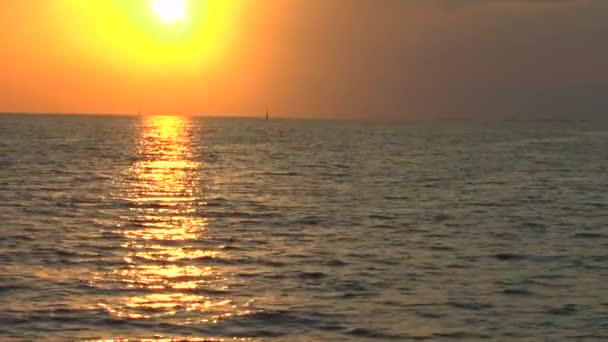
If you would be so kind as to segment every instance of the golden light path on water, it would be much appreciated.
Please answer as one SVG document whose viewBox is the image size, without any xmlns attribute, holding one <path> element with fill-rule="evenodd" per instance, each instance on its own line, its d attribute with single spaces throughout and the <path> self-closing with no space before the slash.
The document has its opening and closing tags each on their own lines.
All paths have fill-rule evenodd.
<svg viewBox="0 0 608 342">
<path fill-rule="evenodd" d="M 140 126 L 138 148 L 139 159 L 131 167 L 121 185 L 120 199 L 128 205 L 130 213 L 121 218 L 122 226 L 117 232 L 127 241 L 123 245 L 125 267 L 114 270 L 104 281 L 112 280 L 129 294 L 117 300 L 97 304 L 112 316 L 133 320 L 162 319 L 178 325 L 217 323 L 221 319 L 250 313 L 244 306 L 238 307 L 231 299 L 218 295 L 203 295 L 210 292 L 226 293 L 226 271 L 213 265 L 214 258 L 228 258 L 220 246 L 206 243 L 208 219 L 197 213 L 197 207 L 203 202 L 204 188 L 200 173 L 201 164 L 194 159 L 190 138 L 192 128 L 190 118 L 173 116 L 152 116 L 143 118 Z"/>
</svg>

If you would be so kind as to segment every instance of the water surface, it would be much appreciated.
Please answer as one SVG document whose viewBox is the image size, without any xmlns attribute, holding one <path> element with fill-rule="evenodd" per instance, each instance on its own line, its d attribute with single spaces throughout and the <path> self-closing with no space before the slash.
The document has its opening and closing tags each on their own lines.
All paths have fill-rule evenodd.
<svg viewBox="0 0 608 342">
<path fill-rule="evenodd" d="M 572 122 L 432 122 L 388 123 L 296 120 L 214 119 L 162 116 L 138 117 L 38 116 L 0 115 L 0 338 L 4 340 L 184 340 L 239 339 L 259 341 L 472 340 L 600 340 L 608 338 L 608 128 L 605 124 Z"/>
</svg>

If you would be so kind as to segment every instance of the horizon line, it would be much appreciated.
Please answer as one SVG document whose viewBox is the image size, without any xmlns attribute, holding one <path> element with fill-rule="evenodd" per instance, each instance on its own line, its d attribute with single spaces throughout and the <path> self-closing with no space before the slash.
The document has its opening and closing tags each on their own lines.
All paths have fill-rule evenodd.
<svg viewBox="0 0 608 342">
<path fill-rule="evenodd" d="M 491 122 L 495 121 L 520 122 L 603 122 L 608 121 L 608 118 L 599 117 L 587 118 L 580 118 L 548 117 L 542 116 L 530 117 L 526 117 L 515 115 L 506 116 L 484 117 L 449 115 L 439 115 L 424 117 L 415 116 L 410 118 L 391 116 L 382 116 L 378 117 L 368 116 L 344 116 L 334 115 L 326 116 L 280 115 L 278 116 L 270 116 L 270 120 L 321 120 L 354 121 L 388 121 L 392 122 L 399 121 L 428 121 L 461 122 L 482 121 Z M 49 116 L 53 115 L 62 116 L 112 116 L 121 117 L 168 116 L 173 116 L 227 119 L 256 119 L 265 120 L 265 114 L 256 115 L 242 114 L 207 114 L 203 113 L 193 114 L 167 113 L 156 113 L 150 114 L 128 113 L 76 112 L 51 112 L 9 111 L 0 111 L 0 115 L 18 115 Z"/>
</svg>

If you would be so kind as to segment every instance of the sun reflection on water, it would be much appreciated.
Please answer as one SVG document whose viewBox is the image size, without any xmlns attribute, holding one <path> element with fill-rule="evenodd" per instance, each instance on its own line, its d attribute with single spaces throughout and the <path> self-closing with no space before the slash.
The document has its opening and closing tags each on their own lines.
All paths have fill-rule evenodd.
<svg viewBox="0 0 608 342">
<path fill-rule="evenodd" d="M 226 293 L 226 272 L 212 264 L 215 258 L 227 258 L 220 246 L 206 243 L 208 219 L 198 213 L 197 208 L 204 199 L 203 181 L 200 177 L 201 164 L 193 157 L 190 138 L 192 129 L 190 119 L 176 116 L 153 116 L 142 119 L 139 135 L 138 159 L 132 166 L 120 187 L 120 200 L 128 204 L 129 212 L 121 217 L 122 225 L 118 233 L 127 241 L 121 245 L 124 251 L 123 261 L 126 266 L 114 270 L 109 277 L 123 290 L 130 294 L 98 305 L 112 316 L 130 319 L 175 318 L 178 324 L 212 323 L 231 316 L 249 314 L 247 310 L 234 304 L 228 297 L 205 295 L 212 291 Z"/>
<path fill-rule="evenodd" d="M 166 338 L 143 339 L 138 339 L 137 342 L 186 342 L 184 341 L 193 342 L 217 342 L 240 341 L 254 341 L 250 338 L 238 338 L 233 338 L 226 339 L 204 338 L 187 338 L 189 339 L 176 338 L 164 339 Z M 90 341 L 93 342 L 133 342 L 133 340 L 125 339 L 110 339 L 108 340 L 102 340 Z"/>
</svg>

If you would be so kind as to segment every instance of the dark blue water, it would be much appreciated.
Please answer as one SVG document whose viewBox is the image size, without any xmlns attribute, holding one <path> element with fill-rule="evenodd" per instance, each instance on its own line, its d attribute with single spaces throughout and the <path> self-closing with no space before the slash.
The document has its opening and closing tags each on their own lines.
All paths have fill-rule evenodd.
<svg viewBox="0 0 608 342">
<path fill-rule="evenodd" d="M 160 116 L 143 117 L 32 116 L 0 115 L 0 340 L 204 340 L 240 338 L 253 341 L 478 340 L 608 340 L 608 125 L 594 122 L 444 122 L 390 123 L 290 120 L 213 119 Z"/>
</svg>

